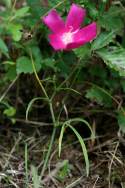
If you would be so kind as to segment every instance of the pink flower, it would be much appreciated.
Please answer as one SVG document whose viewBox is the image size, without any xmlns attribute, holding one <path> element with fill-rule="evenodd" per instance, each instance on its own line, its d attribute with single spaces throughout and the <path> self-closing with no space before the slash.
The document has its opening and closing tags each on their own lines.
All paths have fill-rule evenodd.
<svg viewBox="0 0 125 188">
<path fill-rule="evenodd" d="M 86 10 L 75 4 L 72 4 L 65 23 L 63 20 L 59 15 L 56 10 L 54 10 L 50 11 L 48 15 L 44 17 L 43 16 L 43 21 L 53 33 L 49 35 L 49 38 L 51 46 L 56 50 L 68 50 L 80 47 L 80 46 L 85 44 L 85 43 L 89 42 L 95 38 L 97 33 L 97 27 L 95 22 L 94 22 L 83 28 L 80 28 L 80 26 L 86 14 Z"/>
</svg>

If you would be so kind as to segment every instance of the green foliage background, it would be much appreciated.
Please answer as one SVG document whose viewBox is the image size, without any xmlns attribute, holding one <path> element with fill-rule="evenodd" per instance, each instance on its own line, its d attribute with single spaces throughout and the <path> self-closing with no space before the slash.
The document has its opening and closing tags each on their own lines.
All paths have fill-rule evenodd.
<svg viewBox="0 0 125 188">
<path fill-rule="evenodd" d="M 24 76 L 28 78 L 32 78 L 34 74 L 31 58 L 31 53 L 33 58 L 36 70 L 45 87 L 50 97 L 54 92 L 55 113 L 61 115 L 61 111 L 56 106 L 58 102 L 61 110 L 65 103 L 69 112 L 72 107 L 72 111 L 75 111 L 77 115 L 84 116 L 86 117 L 86 113 L 78 113 L 77 108 L 87 107 L 85 108 L 90 111 L 89 116 L 93 115 L 93 111 L 111 111 L 115 117 L 115 120 L 124 131 L 125 122 L 124 111 L 124 102 L 125 82 L 124 78 L 125 74 L 125 2 L 121 0 L 122 1 L 99 0 L 95 1 L 91 0 L 78 0 L 70 1 L 50 0 L 46 1 L 36 0 L 17 1 L 6 0 L 2 0 L 0 7 L 1 8 L 0 15 L 0 64 L 1 78 L 0 82 L 1 92 L 1 96 L 3 96 L 3 92 L 11 82 L 20 77 L 20 81 L 23 85 L 23 90 L 27 89 L 27 83 L 25 83 Z M 50 47 L 47 36 L 49 32 L 45 25 L 42 23 L 41 19 L 51 8 L 56 8 L 62 17 L 65 19 L 72 2 L 79 4 L 87 9 L 87 16 L 85 20 L 85 26 L 93 21 L 96 21 L 98 26 L 98 34 L 96 39 L 92 42 L 72 51 L 66 52 L 56 52 Z M 16 105 L 11 101 L 11 97 L 8 95 L 1 99 L 1 111 L 4 117 L 11 118 L 12 122 L 16 122 Z M 29 101 L 34 98 L 34 94 L 31 94 L 25 103 L 25 110 Z M 77 106 L 72 106 L 72 100 L 78 100 Z M 34 81 L 32 86 L 35 90 L 39 89 Z M 90 109 L 89 103 L 92 106 Z"/>
</svg>

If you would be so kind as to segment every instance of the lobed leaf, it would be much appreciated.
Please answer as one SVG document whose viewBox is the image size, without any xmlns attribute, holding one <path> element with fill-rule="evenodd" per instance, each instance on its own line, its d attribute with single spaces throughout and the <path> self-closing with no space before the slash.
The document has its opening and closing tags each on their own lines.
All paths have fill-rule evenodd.
<svg viewBox="0 0 125 188">
<path fill-rule="evenodd" d="M 120 76 L 125 76 L 125 49 L 121 47 L 111 46 L 113 47 L 105 48 L 104 48 L 100 50 L 96 51 L 96 52 L 104 61 L 110 68 L 114 69 L 119 72 Z"/>
</svg>

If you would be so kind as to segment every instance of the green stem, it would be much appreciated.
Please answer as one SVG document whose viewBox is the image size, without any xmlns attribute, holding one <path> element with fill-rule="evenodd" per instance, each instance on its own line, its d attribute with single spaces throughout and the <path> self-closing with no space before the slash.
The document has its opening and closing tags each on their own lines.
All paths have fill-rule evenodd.
<svg viewBox="0 0 125 188">
<path fill-rule="evenodd" d="M 49 101 L 49 97 L 41 81 L 40 80 L 35 67 L 33 58 L 31 50 L 30 52 L 31 60 L 33 69 L 36 79 L 37 80 L 39 85 L 41 88 L 41 89 L 43 92 L 47 100 Z"/>
<path fill-rule="evenodd" d="M 54 143 L 54 139 L 56 134 L 56 127 L 54 127 L 53 130 L 50 142 L 49 146 L 45 159 L 43 167 L 40 175 L 40 179 L 42 179 L 43 176 L 46 169 L 47 165 L 50 155 L 53 143 Z"/>
<path fill-rule="evenodd" d="M 30 54 L 33 68 L 36 79 L 38 82 L 41 88 L 41 89 L 43 92 L 45 96 L 45 98 L 46 98 L 49 105 L 49 107 L 52 119 L 53 125 L 54 126 L 53 129 L 52 135 L 50 141 L 48 150 L 46 154 L 44 164 L 41 172 L 40 179 L 41 180 L 43 176 L 47 166 L 48 162 L 51 152 L 54 141 L 54 140 L 56 133 L 56 129 L 57 125 L 55 116 L 52 103 L 52 99 L 50 98 L 49 97 L 41 81 L 42 80 L 40 80 L 35 67 L 33 58 L 32 53 L 30 50 Z"/>
<path fill-rule="evenodd" d="M 8 87 L 5 91 L 0 98 L 0 104 L 1 102 L 5 97 L 9 91 L 18 79 L 19 77 L 20 76 L 16 76 L 16 77 Z"/>
<path fill-rule="evenodd" d="M 57 123 L 55 117 L 53 108 L 52 101 L 50 101 L 49 105 L 52 119 L 54 127 L 58 126 L 57 125 Z"/>
</svg>

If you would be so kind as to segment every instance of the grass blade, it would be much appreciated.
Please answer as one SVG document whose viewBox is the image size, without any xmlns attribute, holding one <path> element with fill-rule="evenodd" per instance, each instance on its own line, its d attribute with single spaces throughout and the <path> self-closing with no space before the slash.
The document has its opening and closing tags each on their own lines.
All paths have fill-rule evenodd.
<svg viewBox="0 0 125 188">
<path fill-rule="evenodd" d="M 69 124 L 68 125 L 68 126 L 74 133 L 78 139 L 82 148 L 83 153 L 86 165 L 86 171 L 88 177 L 89 174 L 89 162 L 87 150 L 84 142 L 82 137 L 81 136 L 74 127 Z"/>
</svg>

